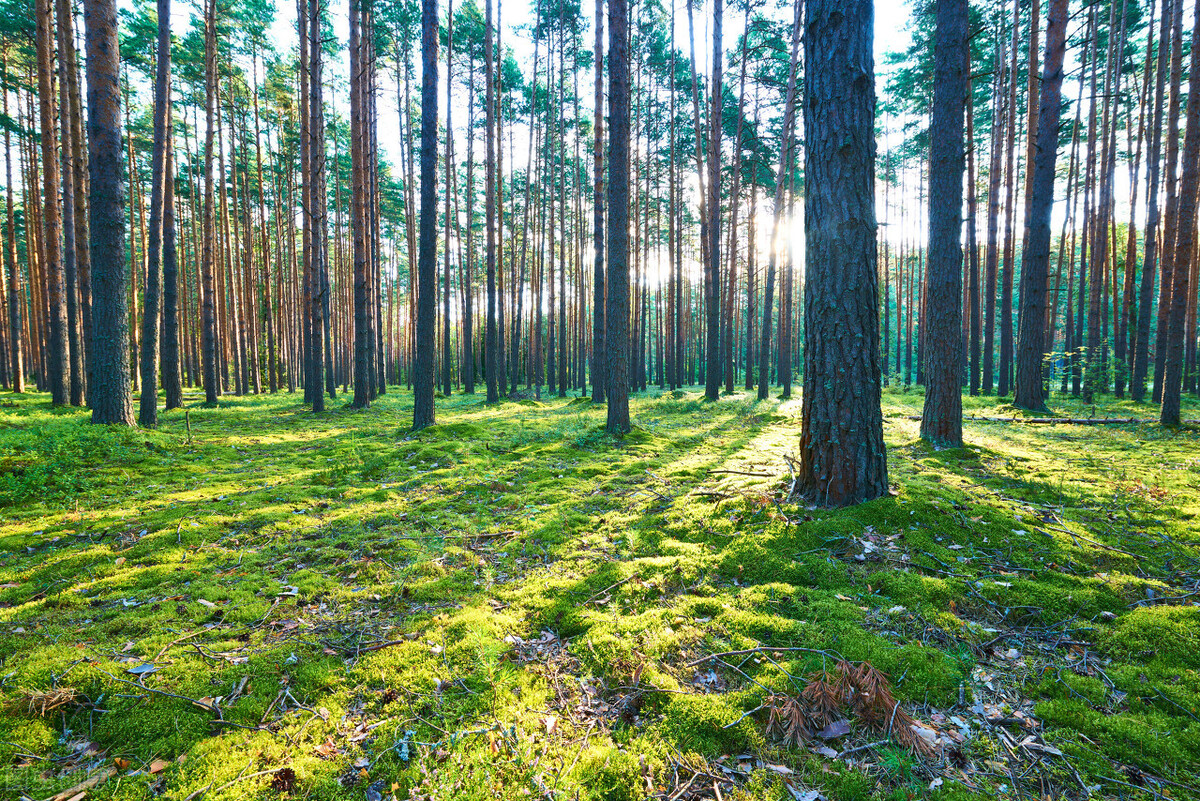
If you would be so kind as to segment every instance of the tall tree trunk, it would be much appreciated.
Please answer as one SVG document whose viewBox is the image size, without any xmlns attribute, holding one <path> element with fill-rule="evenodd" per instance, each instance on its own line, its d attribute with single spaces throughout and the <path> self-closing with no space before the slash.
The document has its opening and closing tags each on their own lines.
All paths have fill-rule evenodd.
<svg viewBox="0 0 1200 801">
<path fill-rule="evenodd" d="M 594 84 L 593 149 L 593 272 L 591 372 L 592 398 L 593 403 L 603 402 L 606 397 L 606 373 L 604 331 L 605 309 L 605 274 L 604 183 L 603 70 L 604 0 L 595 0 Z"/>
<path fill-rule="evenodd" d="M 485 28 L 484 32 L 486 125 L 485 146 L 486 157 L 485 176 L 486 273 L 487 291 L 487 316 L 485 334 L 485 373 L 487 402 L 494 403 L 499 401 L 499 385 L 503 380 L 500 340 L 497 324 L 498 304 L 503 300 L 497 296 L 497 216 L 501 208 L 498 197 L 497 164 L 498 150 L 496 136 L 498 104 L 495 88 L 495 56 L 493 49 L 492 0 L 485 0 Z"/>
<path fill-rule="evenodd" d="M 963 127 L 964 108 L 967 98 L 968 46 L 968 0 L 940 0 L 937 4 L 934 89 L 931 129 L 940 133 L 931 139 L 930 174 L 928 301 L 926 307 L 926 340 L 923 352 L 927 385 L 922 414 L 921 438 L 950 448 L 962 446 L 961 370 L 962 366 L 962 250 L 961 246 L 964 158 Z"/>
<path fill-rule="evenodd" d="M 1055 162 L 1057 153 L 1069 0 L 1052 0 L 1049 7 L 1045 55 L 1038 115 L 1037 145 L 1032 170 L 1032 204 L 1026 207 L 1025 246 L 1021 267 L 1021 323 L 1014 398 L 1015 405 L 1029 409 L 1044 409 L 1043 372 L 1042 363 L 1045 351 L 1045 301 L 1048 283 L 1051 232 L 1050 226 L 1054 195 Z"/>
<path fill-rule="evenodd" d="M 120 126 L 119 47 L 117 28 L 117 9 L 115 0 L 85 0 L 88 106 L 90 242 L 93 307 L 93 341 L 89 350 L 93 365 L 90 397 L 93 423 L 133 425 L 128 342 L 129 315 L 124 247 L 124 209 L 122 180 L 122 147 Z"/>
<path fill-rule="evenodd" d="M 882 426 L 874 185 L 874 73 L 872 0 L 808 0 L 805 45 L 806 202 L 805 207 L 806 263 L 823 265 L 805 281 L 805 364 L 802 403 L 801 464 L 796 489 L 804 497 L 823 506 L 846 506 L 880 497 L 888 492 L 887 465 Z"/>
<path fill-rule="evenodd" d="M 369 306 L 368 274 L 367 187 L 365 158 L 366 120 L 366 70 L 364 55 L 368 60 L 372 55 L 364 53 L 362 29 L 363 15 L 362 0 L 351 0 L 349 16 L 350 85 L 350 145 L 351 167 L 350 218 L 352 240 L 354 329 L 354 392 L 352 404 L 354 408 L 367 408 L 371 399 L 370 356 L 374 346 L 368 322 Z"/>
<path fill-rule="evenodd" d="M 1181 178 L 1178 213 L 1178 231 L 1176 237 L 1164 370 L 1160 419 L 1164 426 L 1179 426 L 1181 421 L 1181 395 L 1183 371 L 1185 324 L 1189 304 L 1191 268 L 1197 223 L 1197 211 L 1200 204 L 1200 103 L 1189 101 L 1182 158 L 1183 170 Z M 1190 58 L 1188 92 L 1189 98 L 1200 98 L 1200 50 L 1194 43 L 1200 43 L 1200 5 L 1194 9 L 1194 20 Z"/>
<path fill-rule="evenodd" d="M 629 398 L 629 242 L 630 142 L 629 17 L 627 0 L 609 0 L 609 127 L 610 137 L 609 158 L 607 251 L 608 255 L 605 341 L 608 349 L 607 431 L 618 434 L 630 431 Z"/>
<path fill-rule="evenodd" d="M 154 105 L 154 137 L 152 158 L 150 228 L 146 279 L 142 325 L 142 345 L 140 355 L 141 389 L 139 409 L 139 425 L 154 427 L 157 423 L 157 392 L 162 271 L 161 255 L 166 181 L 171 180 L 166 171 L 167 154 L 170 120 L 170 0 L 158 0 L 158 28 Z"/>
<path fill-rule="evenodd" d="M 420 170 L 421 183 L 416 340 L 413 382 L 414 386 L 414 408 L 413 429 L 418 430 L 434 424 L 434 344 L 436 324 L 436 239 L 437 95 L 438 82 L 437 35 L 437 0 L 422 0 L 422 84 Z"/>
<path fill-rule="evenodd" d="M 205 70 L 206 80 L 204 165 L 204 196 L 201 267 L 202 283 L 202 321 L 201 346 L 206 404 L 215 405 L 219 393 L 218 380 L 216 317 L 217 294 L 215 255 L 215 195 L 213 163 L 214 154 L 216 88 L 216 65 L 215 0 L 206 0 L 205 27 Z"/>
<path fill-rule="evenodd" d="M 1159 26 L 1159 37 L 1155 68 L 1155 92 L 1151 126 L 1147 169 L 1148 177 L 1147 199 L 1148 209 L 1142 273 L 1139 286 L 1139 314 L 1137 318 L 1130 392 L 1134 401 L 1141 402 L 1145 397 L 1145 384 L 1149 367 L 1149 346 L 1155 276 L 1158 270 L 1158 261 L 1163 245 L 1160 223 L 1159 192 L 1166 76 L 1168 64 L 1168 54 L 1171 44 L 1171 21 L 1173 17 L 1173 4 L 1181 0 L 1163 0 Z"/>
<path fill-rule="evenodd" d="M 166 151 L 162 231 L 163 300 L 162 307 L 162 339 L 160 360 L 163 386 L 165 395 L 165 410 L 182 407 L 182 381 L 179 336 L 179 286 L 174 183 L 174 148 L 169 135 L 166 140 Z"/>
<path fill-rule="evenodd" d="M 53 405 L 66 405 L 69 400 L 67 319 L 61 239 L 62 225 L 59 197 L 60 186 L 59 167 L 55 145 L 54 60 L 54 12 L 49 0 L 40 0 L 36 3 L 38 98 L 43 189 L 43 207 L 41 219 L 41 271 L 46 276 L 49 317 L 45 371 Z"/>
<path fill-rule="evenodd" d="M 25 380 L 24 343 L 27 339 L 24 334 L 22 311 L 22 298 L 24 294 L 19 267 L 13 201 L 14 188 L 11 159 L 12 154 L 10 126 L 4 126 L 5 162 L 6 241 L 4 257 L 7 272 L 9 315 L 8 313 L 11 384 L 14 393 L 25 393 Z M 3 53 L 3 76 L 6 86 L 10 78 L 8 68 L 8 50 L 5 46 Z M 3 111 L 5 118 L 9 118 L 9 102 L 7 89 L 0 89 L 3 96 Z"/>
<path fill-rule="evenodd" d="M 723 0 L 713 0 L 713 26 L 712 30 L 713 54 L 710 79 L 712 94 L 709 111 L 708 162 L 709 171 L 707 188 L 708 246 L 705 263 L 706 343 L 705 359 L 706 399 L 712 401 L 718 400 L 721 385 L 720 230 L 721 138 L 723 103 L 722 86 L 723 51 L 722 46 Z"/>
<path fill-rule="evenodd" d="M 805 0 L 795 0 L 788 83 L 785 100 L 779 164 L 775 186 L 772 227 L 768 247 L 768 261 L 764 292 L 761 335 L 758 368 L 758 400 L 765 400 L 768 395 L 770 371 L 769 363 L 773 312 L 772 307 L 776 278 L 778 255 L 781 244 L 781 225 L 784 208 L 784 191 L 792 164 L 792 133 L 795 122 L 795 109 L 798 89 L 799 55 Z M 865 13 L 872 16 L 871 5 L 867 3 Z M 827 9 L 821 13 L 831 13 Z"/>
</svg>

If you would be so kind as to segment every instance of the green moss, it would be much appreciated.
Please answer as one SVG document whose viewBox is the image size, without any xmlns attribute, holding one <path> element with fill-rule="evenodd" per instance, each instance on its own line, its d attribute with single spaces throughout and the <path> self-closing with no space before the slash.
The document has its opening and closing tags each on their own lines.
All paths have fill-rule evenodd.
<svg viewBox="0 0 1200 801">
<path fill-rule="evenodd" d="M 1199 561 L 1196 431 L 967 423 L 967 449 L 935 452 L 916 438 L 921 392 L 884 394 L 893 497 L 845 510 L 816 510 L 785 502 L 786 455 L 797 450 L 799 404 L 735 394 L 709 404 L 694 390 L 634 397 L 631 435 L 608 437 L 601 405 L 550 398 L 492 405 L 462 394 L 439 400 L 439 425 L 413 435 L 410 394 L 391 391 L 362 413 L 339 407 L 315 417 L 287 395 L 224 399 L 217 409 L 190 407 L 191 442 L 180 410 L 165 413 L 155 433 L 93 428 L 80 411 L 51 409 L 45 396 L 31 392 L 0 411 L 0 782 L 41 798 L 80 780 L 13 766 L 16 746 L 41 757 L 64 757 L 66 730 L 128 759 L 185 757 L 162 773 L 168 799 L 287 763 L 296 773 L 298 797 L 361 800 L 369 782 L 397 783 L 398 792 L 475 799 L 544 794 L 540 782 L 566 798 L 621 799 L 644 796 L 641 756 L 659 785 L 669 759 L 709 760 L 747 751 L 795 770 L 795 779 L 833 799 L 906 798 L 930 793 L 904 753 L 883 749 L 863 771 L 766 740 L 762 712 L 738 720 L 770 691 L 796 694 L 798 680 L 836 658 L 868 660 L 890 677 L 903 704 L 947 708 L 971 688 L 975 648 L 1011 631 L 1048 632 L 1023 668 L 1005 672 L 1012 693 L 1037 700 L 1045 738 L 1069 754 L 1090 786 L 1121 762 L 1195 786 L 1200 699 L 1196 607 L 1132 603 L 1180 595 L 1180 566 Z M 78 688 L 82 700 L 45 719 L 21 710 L 23 692 L 63 686 Z M 151 777 L 121 775 L 95 793 L 101 799 L 144 799 Z M 759 770 L 737 798 L 790 798 L 776 772 Z M 273 797 L 269 777 L 258 777 L 205 798 Z M 145 687 L 186 697 L 176 700 L 115 681 L 133 664 L 153 660 Z M 601 728 L 583 708 L 615 709 L 633 694 L 641 703 Z M 225 725 L 186 698 L 227 698 L 240 686 L 241 698 L 222 704 Z M 995 398 L 967 398 L 969 414 L 1002 412 Z M 948 779 L 933 795 L 953 799 L 979 797 Z M 769 650 L 720 663 L 700 657 L 760 646 Z M 997 758 L 975 739 L 963 748 L 976 761 Z M 980 795 L 995 797 L 1000 780 L 986 779 Z M 861 561 L 864 539 L 883 549 Z"/>
</svg>

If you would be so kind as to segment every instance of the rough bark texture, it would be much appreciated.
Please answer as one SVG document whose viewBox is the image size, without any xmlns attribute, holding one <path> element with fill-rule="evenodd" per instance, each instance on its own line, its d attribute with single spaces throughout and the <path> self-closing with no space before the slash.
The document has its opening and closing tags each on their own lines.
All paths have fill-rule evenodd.
<svg viewBox="0 0 1200 801">
<path fill-rule="evenodd" d="M 1189 301 L 1190 264 L 1192 259 L 1197 223 L 1197 209 L 1200 204 L 1200 103 L 1189 102 L 1188 106 L 1182 160 L 1183 170 L 1181 178 L 1170 305 L 1167 329 L 1160 418 L 1163 425 L 1178 426 L 1181 422 L 1180 410 L 1183 370 L 1185 323 Z M 1191 50 L 1188 89 L 1189 98 L 1200 98 L 1200 48 L 1193 45 Z M 1194 9 L 1193 43 L 1200 42 L 1200 4 Z"/>
<path fill-rule="evenodd" d="M 1026 243 L 1021 266 L 1022 292 L 1021 327 L 1018 346 L 1014 402 L 1019 408 L 1044 409 L 1043 373 L 1042 362 L 1045 351 L 1046 292 L 1048 284 L 1051 234 L 1050 225 L 1053 206 L 1055 169 L 1058 141 L 1068 9 L 1068 0 L 1052 0 L 1049 11 L 1046 47 L 1039 106 L 1036 149 L 1033 167 L 1031 202 L 1026 211 Z"/>
<path fill-rule="evenodd" d="M 822 266 L 809 272 L 805 286 L 805 359 L 800 468 L 797 485 L 799 494 L 822 506 L 845 506 L 877 498 L 888 492 L 886 456 L 882 430 L 878 290 L 874 196 L 874 116 L 873 7 L 871 0 L 808 0 L 806 9 L 805 58 L 806 202 L 805 206 L 806 264 Z"/>
<path fill-rule="evenodd" d="M 606 318 L 605 340 L 608 351 L 608 389 L 607 430 L 611 433 L 623 433 L 630 430 L 629 403 L 629 235 L 630 131 L 629 29 L 627 0 L 609 0 L 609 125 L 610 137 L 609 160 L 607 249 L 608 253 Z"/>
<path fill-rule="evenodd" d="M 128 285 L 124 247 L 125 228 L 120 119 L 119 48 L 117 32 L 117 9 L 115 0 L 86 0 L 85 5 L 87 68 L 88 144 L 90 175 L 89 193 L 93 339 L 89 351 L 92 361 L 90 395 L 93 423 L 134 425 L 130 385 Z"/>
<path fill-rule="evenodd" d="M 961 371 L 962 367 L 962 222 L 964 157 L 963 125 L 967 86 L 967 0 L 938 0 L 935 54 L 934 96 L 931 127 L 940 134 L 931 139 L 930 175 L 929 244 L 924 359 L 927 385 L 922 415 L 921 437 L 937 444 L 959 448 L 962 443 Z"/>
<path fill-rule="evenodd" d="M 418 286 L 415 359 L 413 377 L 414 399 L 414 430 L 434 424 L 434 347 L 436 319 L 435 295 L 436 273 L 436 166 L 438 65 L 437 60 L 437 0 L 422 0 L 422 87 L 420 160 L 421 180 L 418 257 Z"/>
<path fill-rule="evenodd" d="M 166 168 L 170 113 L 170 0 L 158 0 L 158 30 L 155 85 L 154 130 L 150 223 L 147 268 L 142 325 L 142 347 L 140 354 L 141 392 L 139 410 L 139 424 L 143 426 L 157 425 L 157 376 L 159 356 L 159 322 L 162 288 L 162 243 L 165 184 L 169 179 Z"/>
</svg>

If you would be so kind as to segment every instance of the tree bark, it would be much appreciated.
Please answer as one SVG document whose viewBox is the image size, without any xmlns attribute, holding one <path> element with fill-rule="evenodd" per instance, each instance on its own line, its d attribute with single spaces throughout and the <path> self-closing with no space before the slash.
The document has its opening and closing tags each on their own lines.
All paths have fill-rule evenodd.
<svg viewBox="0 0 1200 801">
<path fill-rule="evenodd" d="M 805 207 L 806 263 L 823 267 L 810 273 L 805 284 L 805 367 L 802 406 L 801 467 L 797 477 L 797 492 L 822 506 L 847 506 L 883 496 L 888 492 L 886 455 L 882 429 L 874 179 L 874 115 L 873 0 L 808 0 L 805 39 L 806 202 Z"/>
<path fill-rule="evenodd" d="M 93 340 L 89 349 L 93 365 L 90 392 L 93 423 L 133 425 L 128 343 L 129 323 L 126 264 L 124 250 L 124 208 L 122 179 L 122 147 L 120 126 L 119 47 L 117 28 L 117 9 L 115 0 L 85 0 L 87 67 L 90 235 L 91 271 L 93 306 Z"/>
<path fill-rule="evenodd" d="M 1178 215 L 1178 231 L 1176 237 L 1163 380 L 1160 420 L 1164 426 L 1178 427 L 1181 422 L 1181 398 L 1186 314 L 1189 303 L 1191 265 L 1197 225 L 1197 210 L 1200 205 L 1200 103 L 1189 102 L 1188 106 L 1182 157 L 1183 171 L 1181 176 Z M 1190 56 L 1188 92 L 1190 98 L 1200 98 L 1200 48 L 1193 45 Z M 1200 4 L 1195 8 L 1192 43 L 1200 42 Z"/>
<path fill-rule="evenodd" d="M 1045 304 L 1048 281 L 1051 231 L 1050 226 L 1054 195 L 1055 166 L 1058 141 L 1069 0 L 1052 0 L 1049 8 L 1045 55 L 1039 105 L 1036 151 L 1033 165 L 1031 203 L 1026 209 L 1025 232 L 1026 247 L 1023 253 L 1021 268 L 1022 291 L 1021 325 L 1016 372 L 1014 402 L 1017 407 L 1039 410 L 1045 407 L 1042 363 L 1045 351 Z"/>
<path fill-rule="evenodd" d="M 142 346 L 140 354 L 141 389 L 139 408 L 139 424 L 143 426 L 157 426 L 157 393 L 162 272 L 162 243 L 165 185 L 170 179 L 166 171 L 170 116 L 170 0 L 157 0 L 158 27 L 154 105 L 154 136 L 152 160 L 150 224 L 146 282 L 143 306 L 142 333 Z"/>
<path fill-rule="evenodd" d="M 630 431 L 629 398 L 629 237 L 630 149 L 629 17 L 627 0 L 609 0 L 609 123 L 610 139 L 609 158 L 607 251 L 608 255 L 605 341 L 608 351 L 608 402 L 606 427 L 609 433 L 620 434 Z"/>
<path fill-rule="evenodd" d="M 921 438 L 941 446 L 962 447 L 961 371 L 962 367 L 962 230 L 963 176 L 965 164 L 963 135 L 964 109 L 967 98 L 968 44 L 968 0 L 937 0 L 934 93 L 931 129 L 940 133 L 931 139 L 930 164 L 929 250 L 927 279 L 926 336 L 924 349 L 926 388 L 921 425 Z"/>
<path fill-rule="evenodd" d="M 420 164 L 421 176 L 421 197 L 420 202 L 416 338 L 415 359 L 413 376 L 414 394 L 413 430 L 418 430 L 433 424 L 435 419 L 434 398 L 434 344 L 436 324 L 436 241 L 437 93 L 438 85 L 437 34 L 437 0 L 422 0 L 422 87 Z"/>
</svg>

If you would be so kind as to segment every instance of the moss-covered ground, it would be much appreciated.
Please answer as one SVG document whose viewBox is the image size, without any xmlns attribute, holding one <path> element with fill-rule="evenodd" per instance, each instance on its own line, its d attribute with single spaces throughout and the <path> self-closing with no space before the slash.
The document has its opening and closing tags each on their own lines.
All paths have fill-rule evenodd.
<svg viewBox="0 0 1200 801">
<path fill-rule="evenodd" d="M 937 452 L 918 440 L 919 393 L 884 393 L 892 497 L 850 509 L 824 512 L 788 502 L 788 460 L 798 444 L 800 403 L 734 395 L 708 405 L 697 392 L 649 393 L 632 400 L 633 433 L 619 441 L 603 435 L 603 410 L 582 399 L 511 400 L 490 408 L 478 396 L 438 399 L 438 426 L 410 433 L 411 395 L 395 389 L 364 412 L 341 407 L 316 417 L 290 395 L 222 399 L 218 408 L 168 412 L 157 431 L 93 428 L 85 412 L 51 409 L 46 395 L 6 396 L 0 406 L 0 797 L 41 799 L 113 769 L 88 798 L 543 798 L 547 799 L 854 798 L 1200 798 L 1200 432 L 1147 425 L 1094 426 L 967 422 L 967 449 Z M 797 695 L 808 676 L 840 659 L 869 663 L 888 676 L 902 708 L 940 737 L 933 753 L 913 753 L 852 716 L 848 734 L 786 744 L 769 729 L 765 700 Z M 1058 414 L 1154 417 L 1152 408 L 1110 401 L 1095 410 L 1055 399 Z M 994 399 L 966 399 L 968 415 L 1013 414 Z"/>
</svg>

